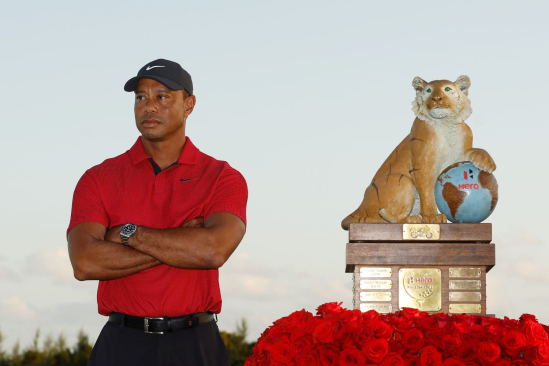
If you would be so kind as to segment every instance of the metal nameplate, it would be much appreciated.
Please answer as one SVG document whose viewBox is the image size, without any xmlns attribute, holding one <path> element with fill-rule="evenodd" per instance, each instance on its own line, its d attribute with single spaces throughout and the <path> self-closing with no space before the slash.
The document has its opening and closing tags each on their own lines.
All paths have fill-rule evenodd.
<svg viewBox="0 0 549 366">
<path fill-rule="evenodd" d="M 452 290 L 480 290 L 482 285 L 480 280 L 450 280 L 449 283 L 449 289 Z"/>
<path fill-rule="evenodd" d="M 388 303 L 370 304 L 372 303 L 361 303 L 360 305 L 360 309 L 362 312 L 366 312 L 372 310 L 374 310 L 379 313 L 391 313 L 392 311 L 392 305 Z"/>
<path fill-rule="evenodd" d="M 479 304 L 450 304 L 449 307 L 449 313 L 454 314 L 468 313 L 469 314 L 476 314 L 481 313 L 481 305 Z"/>
<path fill-rule="evenodd" d="M 481 274 L 481 269 L 479 268 L 450 268 L 449 271 L 449 277 L 454 277 L 461 278 L 459 277 L 472 278 L 480 278 Z"/>
<path fill-rule="evenodd" d="M 403 224 L 403 240 L 440 240 L 440 224 Z"/>
<path fill-rule="evenodd" d="M 360 280 L 360 289 L 391 289 L 392 287 L 392 280 Z"/>
<path fill-rule="evenodd" d="M 360 270 L 360 277 L 391 277 L 392 275 L 392 269 L 390 268 L 379 268 L 365 267 L 361 267 Z"/>
<path fill-rule="evenodd" d="M 476 302 L 481 301 L 481 293 L 479 292 L 450 292 L 449 295 L 449 301 L 457 301 Z"/>
<path fill-rule="evenodd" d="M 360 292 L 360 301 L 391 301 L 392 297 L 392 296 L 391 292 Z"/>
<path fill-rule="evenodd" d="M 399 309 L 401 310 L 405 307 L 414 308 L 423 311 L 440 311 L 442 301 L 441 288 L 441 270 L 437 268 L 402 268 L 399 272 Z"/>
</svg>

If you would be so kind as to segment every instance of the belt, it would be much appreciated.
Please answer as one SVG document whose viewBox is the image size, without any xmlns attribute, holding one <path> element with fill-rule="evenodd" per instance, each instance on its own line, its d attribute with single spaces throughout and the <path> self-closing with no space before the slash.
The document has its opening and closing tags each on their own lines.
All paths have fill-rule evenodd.
<svg viewBox="0 0 549 366">
<path fill-rule="evenodd" d="M 137 317 L 114 312 L 109 315 L 109 321 L 124 326 L 142 330 L 146 333 L 153 334 L 162 334 L 194 327 L 214 320 L 214 315 L 209 312 L 205 312 L 181 316 L 175 317 Z"/>
</svg>

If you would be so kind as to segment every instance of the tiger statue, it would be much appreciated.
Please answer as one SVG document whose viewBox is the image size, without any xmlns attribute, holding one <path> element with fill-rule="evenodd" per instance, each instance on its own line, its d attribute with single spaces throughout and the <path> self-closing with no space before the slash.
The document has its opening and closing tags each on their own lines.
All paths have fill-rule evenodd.
<svg viewBox="0 0 549 366">
<path fill-rule="evenodd" d="M 481 170 L 491 173 L 496 169 L 496 165 L 486 150 L 472 147 L 473 136 L 470 127 L 464 122 L 472 113 L 468 92 L 471 82 L 468 76 L 462 75 L 454 82 L 446 80 L 436 80 L 428 83 L 419 77 L 414 78 L 412 84 L 416 92 L 416 99 L 411 103 L 416 117 L 410 132 L 385 161 L 375 175 L 371 183 L 366 189 L 363 200 L 358 209 L 346 217 L 341 224 L 343 229 L 348 230 L 350 223 L 446 223 L 446 215 L 438 213 L 434 195 L 436 180 L 445 168 L 459 161 L 470 161 Z"/>
</svg>

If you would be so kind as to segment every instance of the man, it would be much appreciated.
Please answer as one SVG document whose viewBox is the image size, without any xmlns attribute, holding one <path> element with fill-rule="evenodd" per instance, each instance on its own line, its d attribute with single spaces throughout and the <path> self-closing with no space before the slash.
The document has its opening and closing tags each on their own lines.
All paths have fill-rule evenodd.
<svg viewBox="0 0 549 366">
<path fill-rule="evenodd" d="M 245 232 L 247 189 L 243 176 L 227 164 L 200 152 L 185 134 L 186 121 L 196 103 L 191 76 L 175 62 L 159 59 L 144 66 L 125 86 L 125 91 L 135 91 L 135 122 L 141 135 L 131 149 L 86 171 L 75 188 L 68 238 L 69 253 L 75 276 L 78 280 L 100 280 L 97 297 L 99 313 L 109 317 L 93 349 L 88 365 L 230 365 L 228 353 L 220 337 L 214 316 L 221 311 L 221 299 L 218 280 L 218 270 L 238 246 Z"/>
</svg>

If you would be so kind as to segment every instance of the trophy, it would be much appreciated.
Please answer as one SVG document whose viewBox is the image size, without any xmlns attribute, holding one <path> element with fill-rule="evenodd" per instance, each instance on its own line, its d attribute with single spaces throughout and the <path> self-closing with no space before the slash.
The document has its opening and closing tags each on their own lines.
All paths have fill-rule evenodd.
<svg viewBox="0 0 549 366">
<path fill-rule="evenodd" d="M 456 81 L 438 80 L 427 82 L 417 76 L 412 83 L 417 95 L 411 105 L 416 117 L 410 132 L 384 162 L 367 188 L 361 206 L 342 221 L 342 227 L 349 232 L 346 257 L 346 272 L 353 273 L 353 307 L 362 311 L 375 310 L 381 313 L 389 313 L 408 307 L 430 312 L 486 314 L 486 274 L 495 264 L 495 246 L 492 242 L 492 225 L 483 222 L 494 210 L 498 199 L 497 182 L 492 173 L 497 167 L 487 151 L 473 147 L 472 131 L 465 121 L 473 112 L 467 94 L 471 83 L 468 76 L 460 76 Z"/>
</svg>

